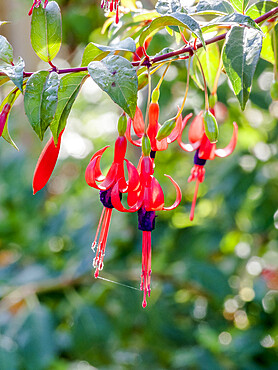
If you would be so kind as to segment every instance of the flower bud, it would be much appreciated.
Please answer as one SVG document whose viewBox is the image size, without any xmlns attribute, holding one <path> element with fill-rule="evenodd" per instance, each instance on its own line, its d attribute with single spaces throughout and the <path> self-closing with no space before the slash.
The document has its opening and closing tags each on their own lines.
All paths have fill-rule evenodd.
<svg viewBox="0 0 278 370">
<path fill-rule="evenodd" d="M 215 93 L 216 94 L 211 94 L 209 97 L 209 107 L 212 108 L 214 107 L 217 101 L 217 94 Z"/>
<path fill-rule="evenodd" d="M 144 156 L 149 156 L 151 151 L 151 145 L 149 137 L 145 134 L 144 135 L 142 139 L 142 152 Z"/>
<path fill-rule="evenodd" d="M 216 143 L 218 140 L 218 127 L 217 122 L 214 116 L 211 112 L 207 111 L 205 111 L 204 114 L 204 123 L 205 131 L 206 135 L 211 143 Z"/>
<path fill-rule="evenodd" d="M 165 138 L 169 136 L 175 127 L 176 125 L 176 119 L 174 118 L 167 120 L 161 127 L 158 132 L 156 138 L 159 142 L 160 141 Z"/>
<path fill-rule="evenodd" d="M 126 114 L 124 113 L 119 117 L 118 124 L 118 130 L 119 136 L 124 136 L 127 128 L 127 121 Z"/>
<path fill-rule="evenodd" d="M 273 100 L 278 100 L 278 81 L 274 81 L 271 86 L 270 92 L 272 99 Z"/>
<path fill-rule="evenodd" d="M 145 87 L 148 83 L 148 75 L 147 73 L 143 73 L 139 75 L 138 78 L 138 90 L 140 90 Z"/>
</svg>

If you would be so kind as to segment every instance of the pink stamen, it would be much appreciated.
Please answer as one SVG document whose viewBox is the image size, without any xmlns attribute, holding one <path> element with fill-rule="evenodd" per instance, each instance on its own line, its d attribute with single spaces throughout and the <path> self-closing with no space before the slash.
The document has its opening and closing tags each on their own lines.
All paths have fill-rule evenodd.
<svg viewBox="0 0 278 370">
<path fill-rule="evenodd" d="M 150 291 L 151 291 L 150 287 L 151 277 L 151 232 L 149 231 L 143 231 L 142 242 L 142 266 L 141 283 L 140 288 L 143 292 L 143 299 L 142 306 L 144 309 L 147 305 L 147 300 L 146 302 L 147 293 L 149 297 L 150 295 Z"/>
<path fill-rule="evenodd" d="M 105 210 L 105 208 L 104 206 L 100 217 L 100 218 L 97 229 L 94 241 L 93 241 L 91 249 L 94 251 L 95 251 L 95 247 L 97 246 L 97 240 L 100 229 L 102 222 Z"/>
<path fill-rule="evenodd" d="M 99 275 L 99 271 L 103 269 L 103 259 L 105 255 L 105 250 L 107 241 L 108 233 L 110 225 L 112 213 L 112 208 L 108 208 L 104 207 L 104 208 L 101 215 L 95 239 L 93 243 L 94 248 L 95 248 L 97 244 L 97 248 L 96 255 L 93 261 L 93 266 L 96 270 L 94 275 L 96 279 Z M 98 246 L 97 243 L 97 238 L 100 228 L 101 226 L 101 229 Z"/>
</svg>

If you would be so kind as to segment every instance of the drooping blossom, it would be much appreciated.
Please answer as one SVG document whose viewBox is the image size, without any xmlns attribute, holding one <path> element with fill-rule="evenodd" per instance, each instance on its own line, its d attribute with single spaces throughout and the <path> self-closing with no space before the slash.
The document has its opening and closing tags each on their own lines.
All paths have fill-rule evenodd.
<svg viewBox="0 0 278 370">
<path fill-rule="evenodd" d="M 42 1 L 43 0 L 34 0 L 33 4 L 28 13 L 29 16 L 31 16 L 33 12 L 34 7 L 35 8 L 38 8 L 40 5 Z M 45 0 L 44 5 L 44 9 L 47 6 L 48 2 L 48 0 Z"/>
<path fill-rule="evenodd" d="M 93 261 L 93 265 L 95 269 L 95 277 L 97 278 L 101 269 L 103 268 L 103 261 L 111 219 L 113 206 L 111 199 L 111 193 L 116 183 L 119 185 L 117 187 L 120 197 L 122 193 L 129 193 L 136 190 L 139 186 L 139 175 L 135 166 L 125 158 L 127 143 L 127 139 L 123 136 L 119 136 L 115 142 L 114 159 L 112 164 L 106 176 L 103 175 L 100 168 L 100 163 L 102 155 L 109 146 L 104 147 L 95 153 L 86 169 L 85 178 L 88 185 L 96 189 L 100 190 L 100 200 L 104 207 L 99 222 L 95 238 L 92 244 L 93 251 L 97 248 L 95 257 Z M 125 180 L 124 169 L 124 163 L 126 163 L 128 174 L 128 181 Z M 129 201 L 128 197 L 128 204 L 133 205 Z M 99 240 L 97 239 L 100 232 Z"/>
<path fill-rule="evenodd" d="M 186 144 L 182 142 L 182 138 L 181 138 L 183 129 L 185 128 L 186 123 L 184 120 L 181 132 L 177 139 L 180 146 L 184 151 L 191 152 L 195 151 L 194 161 L 194 165 L 191 171 L 191 174 L 188 179 L 188 182 L 196 181 L 195 190 L 191 208 L 190 219 L 192 221 L 194 217 L 194 213 L 197 197 L 199 184 L 203 182 L 205 178 L 205 170 L 204 166 L 207 160 L 212 160 L 216 157 L 220 157 L 223 158 L 229 156 L 234 150 L 237 142 L 238 128 L 237 124 L 234 121 L 233 125 L 234 129 L 233 131 L 233 135 L 229 144 L 223 149 L 216 149 L 216 144 L 210 142 L 205 132 L 204 124 L 203 119 L 203 112 L 201 111 L 194 119 L 191 124 L 189 130 L 189 143 Z M 214 114 L 213 110 L 210 111 Z"/>
<path fill-rule="evenodd" d="M 179 135 L 182 129 L 182 119 L 181 115 L 177 118 L 175 127 L 168 137 L 165 138 L 160 141 L 156 139 L 158 132 L 161 127 L 158 121 L 159 117 L 159 103 L 152 102 L 149 107 L 149 122 L 147 130 L 147 136 L 150 138 L 151 148 L 153 152 L 166 150 L 169 144 L 175 141 Z M 144 135 L 144 125 L 145 127 L 143 116 L 141 110 L 137 106 L 135 115 L 133 120 L 129 117 L 127 125 L 126 136 L 129 142 L 136 146 L 142 146 L 142 138 Z M 133 140 L 131 136 L 131 126 L 133 126 L 134 132 L 140 138 L 137 140 Z M 188 120 L 192 117 L 191 113 L 184 118 L 184 126 Z"/>
<path fill-rule="evenodd" d="M 51 137 L 45 146 L 40 155 L 34 172 L 33 181 L 33 194 L 37 193 L 40 190 L 45 186 L 51 176 L 56 164 L 60 150 L 61 142 L 62 137 L 64 130 L 62 130 L 58 137 L 58 141 L 57 145 L 55 145 L 53 137 Z"/>
<path fill-rule="evenodd" d="M 117 24 L 119 21 L 119 0 L 101 0 L 101 8 L 105 8 L 104 9 L 111 12 L 115 11 L 116 12 L 115 23 Z"/>
<path fill-rule="evenodd" d="M 138 212 L 138 229 L 143 232 L 142 239 L 142 264 L 141 283 L 140 288 L 143 292 L 143 301 L 142 306 L 146 307 L 147 304 L 146 299 L 147 295 L 150 296 L 151 268 L 151 233 L 155 226 L 155 212 L 163 210 L 171 210 L 177 207 L 181 200 L 181 191 L 178 185 L 170 176 L 166 175 L 170 180 L 176 189 L 176 199 L 172 206 L 168 207 L 165 207 L 164 202 L 164 193 L 157 179 L 153 176 L 154 170 L 153 160 L 148 156 L 143 156 L 139 163 L 140 187 L 132 191 L 128 194 L 128 203 L 134 205 L 127 208 L 124 207 L 121 202 L 121 197 L 119 196 L 120 186 L 120 182 L 118 181 L 113 188 L 111 195 L 112 205 L 118 210 L 122 212 Z"/>
</svg>

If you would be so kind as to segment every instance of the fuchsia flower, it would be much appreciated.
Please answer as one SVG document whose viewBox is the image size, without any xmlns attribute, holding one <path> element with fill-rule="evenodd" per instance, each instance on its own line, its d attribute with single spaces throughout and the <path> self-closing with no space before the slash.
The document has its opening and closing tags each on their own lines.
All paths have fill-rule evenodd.
<svg viewBox="0 0 278 370">
<path fill-rule="evenodd" d="M 129 193 L 136 190 L 139 186 L 139 175 L 134 165 L 125 158 L 127 143 L 125 136 L 119 136 L 115 142 L 114 159 L 112 164 L 106 176 L 103 175 L 100 168 L 100 161 L 103 154 L 109 146 L 104 147 L 94 154 L 85 172 L 85 178 L 88 185 L 97 189 L 100 190 L 100 200 L 104 207 L 101 215 L 96 234 L 92 247 L 94 252 L 96 247 L 97 247 L 96 255 L 93 262 L 93 265 L 96 270 L 95 275 L 96 279 L 103 267 L 103 260 L 105 253 L 106 244 L 111 220 L 113 205 L 111 201 L 111 193 L 116 184 L 119 197 L 121 193 Z M 128 174 L 128 181 L 125 180 L 124 169 L 124 161 L 126 163 Z M 100 233 L 99 242 L 97 243 L 99 231 Z M 128 198 L 128 205 L 134 205 L 130 203 Z"/>
<path fill-rule="evenodd" d="M 142 250 L 142 260 L 141 289 L 144 293 L 142 306 L 146 307 L 147 304 L 146 299 L 147 293 L 150 297 L 151 265 L 151 233 L 155 226 L 155 211 L 164 210 L 172 210 L 178 206 L 181 200 L 181 191 L 178 185 L 170 176 L 166 175 L 170 180 L 176 189 L 176 199 L 172 206 L 168 207 L 164 207 L 164 196 L 163 191 L 159 183 L 153 175 L 154 171 L 154 167 L 153 160 L 148 156 L 144 156 L 139 163 L 140 184 L 139 188 L 135 188 L 128 193 L 128 203 L 131 204 L 130 208 L 126 208 L 122 205 L 120 195 L 121 181 L 117 181 L 111 192 L 111 198 L 113 206 L 118 210 L 122 212 L 138 212 L 138 229 L 143 231 Z"/>
<path fill-rule="evenodd" d="M 152 152 L 167 150 L 169 144 L 176 140 L 180 133 L 182 128 L 182 119 L 181 114 L 176 121 L 176 125 L 175 127 L 169 136 L 159 141 L 156 138 L 158 132 L 161 126 L 158 122 L 159 116 L 159 107 L 158 103 L 152 102 L 149 107 L 149 123 L 148 128 L 146 133 L 150 140 Z M 141 111 L 137 106 L 135 115 L 133 120 L 129 118 L 127 124 L 126 137 L 133 145 L 138 146 L 142 146 L 142 138 L 144 134 L 144 121 L 143 116 Z M 133 126 L 134 132 L 140 138 L 137 140 L 133 140 L 131 137 L 131 126 Z M 192 114 L 188 114 L 184 119 L 185 124 L 192 116 Z"/>
<path fill-rule="evenodd" d="M 101 8 L 105 8 L 104 9 L 111 12 L 115 11 L 116 12 L 115 23 L 117 24 L 119 21 L 119 0 L 101 0 Z"/>
<path fill-rule="evenodd" d="M 204 166 L 207 160 L 213 160 L 216 156 L 223 158 L 228 156 L 234 151 L 237 141 L 238 127 L 236 123 L 233 123 L 234 129 L 232 138 L 229 144 L 223 149 L 216 149 L 216 144 L 214 143 L 212 144 L 205 133 L 205 129 L 203 119 L 203 112 L 200 112 L 194 119 L 189 129 L 189 134 L 188 134 L 190 143 L 187 144 L 183 143 L 181 138 L 182 132 L 187 122 L 183 121 L 182 129 L 180 134 L 177 139 L 180 146 L 184 151 L 191 152 L 196 150 L 194 158 L 194 165 L 191 171 L 191 174 L 187 181 L 190 182 L 196 180 L 196 184 L 194 196 L 192 203 L 190 217 L 191 222 L 194 217 L 194 213 L 198 191 L 199 183 L 203 183 L 205 176 L 205 170 Z M 214 114 L 213 109 L 210 113 Z"/>
<path fill-rule="evenodd" d="M 29 16 L 31 16 L 33 12 L 34 7 L 35 8 L 38 8 L 40 5 L 42 1 L 43 0 L 34 0 L 34 2 L 31 8 L 28 13 Z M 48 0 L 45 0 L 44 5 L 44 9 L 47 6 L 48 2 Z"/>
</svg>

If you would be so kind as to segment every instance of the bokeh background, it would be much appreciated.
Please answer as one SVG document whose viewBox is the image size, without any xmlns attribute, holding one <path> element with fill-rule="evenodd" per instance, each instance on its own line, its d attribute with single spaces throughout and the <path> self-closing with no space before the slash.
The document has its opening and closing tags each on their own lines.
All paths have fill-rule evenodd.
<svg viewBox="0 0 278 370">
<path fill-rule="evenodd" d="M 137 230 L 136 214 L 113 213 L 102 277 L 127 286 L 92 278 L 92 265 L 93 254 L 90 248 L 102 208 L 97 191 L 86 186 L 84 171 L 93 153 L 107 144 L 112 145 L 117 136 L 116 125 L 120 110 L 90 79 L 86 81 L 72 110 L 63 139 L 59 161 L 47 188 L 32 196 L 32 178 L 37 159 L 44 145 L 35 135 L 24 114 L 22 97 L 18 100 L 9 120 L 10 133 L 19 147 L 19 152 L 1 139 L 0 148 L 0 370 L 133 369 L 243 369 L 248 370 L 277 369 L 278 327 L 278 240 L 278 151 L 278 102 L 272 102 L 269 91 L 273 77 L 271 64 L 261 59 L 256 70 L 250 101 L 242 114 L 225 76 L 221 77 L 218 93 L 217 119 L 221 123 L 219 147 L 225 146 L 230 141 L 233 120 L 239 124 L 238 145 L 233 155 L 225 159 L 216 159 L 206 164 L 206 179 L 200 188 L 194 223 L 189 221 L 189 212 L 195 183 L 187 183 L 194 155 L 185 153 L 175 144 L 157 156 L 155 175 L 163 186 L 168 204 L 174 199 L 174 190 L 163 174 L 170 174 L 182 187 L 183 201 L 175 211 L 159 213 L 153 237 L 152 290 L 146 310 L 141 307 L 142 293 L 134 288 L 139 288 L 141 259 L 141 232 Z M 63 11 L 63 48 L 54 62 L 59 67 L 80 65 L 83 47 L 90 41 L 107 43 L 107 35 L 101 35 L 101 28 L 105 19 L 98 5 L 91 1 L 65 1 L 57 1 Z M 0 0 L 1 20 L 12 21 L 0 30 L 14 46 L 14 54 L 24 57 L 27 72 L 48 66 L 37 59 L 29 44 L 30 20 L 27 14 L 32 0 Z M 184 93 L 186 71 L 184 62 L 172 64 L 161 89 L 160 105 L 162 122 L 174 115 Z M 191 82 L 189 95 L 184 112 L 197 114 L 204 106 L 204 94 Z M 151 42 L 149 53 L 154 54 L 174 41 L 169 34 L 159 33 Z M 128 158 L 137 163 L 140 153 L 129 145 Z M 103 171 L 109 168 L 112 158 L 111 150 L 104 157 L 102 165 Z M 0 89 L 1 100 L 12 87 L 7 84 Z M 146 93 L 143 89 L 139 96 L 139 105 L 143 109 Z M 158 81 L 160 70 L 154 78 L 153 84 Z"/>
</svg>

